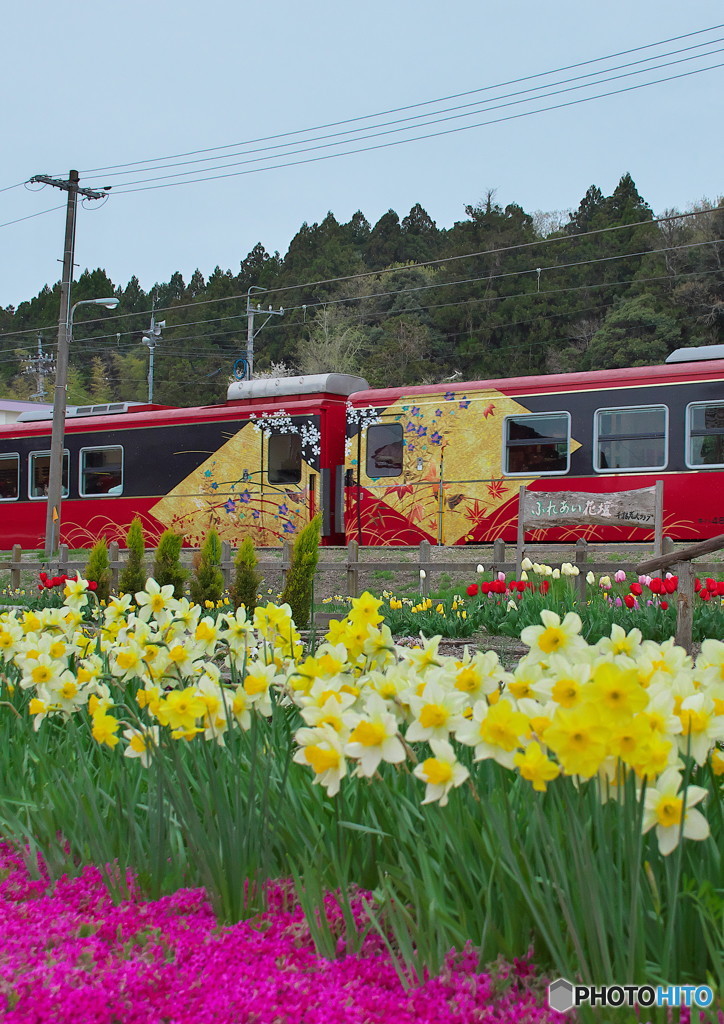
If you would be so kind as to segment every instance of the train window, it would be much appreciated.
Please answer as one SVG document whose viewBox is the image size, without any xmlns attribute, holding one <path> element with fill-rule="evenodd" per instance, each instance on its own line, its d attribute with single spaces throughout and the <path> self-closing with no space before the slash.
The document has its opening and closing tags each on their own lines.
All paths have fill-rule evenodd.
<svg viewBox="0 0 724 1024">
<path fill-rule="evenodd" d="M 535 476 L 566 473 L 569 467 L 570 443 L 570 415 L 564 411 L 547 413 L 509 416 L 505 418 L 504 432 L 505 446 L 504 471 L 509 475 Z"/>
<path fill-rule="evenodd" d="M 19 455 L 15 454 L 0 456 L 0 501 L 5 501 L 16 500 L 19 496 Z"/>
<path fill-rule="evenodd" d="M 270 483 L 284 484 L 300 482 L 302 461 L 301 454 L 301 435 L 290 433 L 270 436 L 268 444 L 268 479 Z"/>
<path fill-rule="evenodd" d="M 594 441 L 594 468 L 601 472 L 609 472 L 665 468 L 667 460 L 668 408 L 662 405 L 599 409 L 595 414 Z"/>
<path fill-rule="evenodd" d="M 33 499 L 47 498 L 50 475 L 50 451 L 29 453 L 30 481 L 29 497 Z M 69 493 L 68 487 L 69 471 L 69 453 L 66 449 L 63 454 L 62 481 L 62 496 L 67 497 Z"/>
<path fill-rule="evenodd" d="M 688 467 L 694 468 L 724 465 L 724 402 L 708 402 L 706 403 L 692 403 L 687 408 L 687 424 L 686 463 Z"/>
<path fill-rule="evenodd" d="M 367 476 L 372 478 L 398 476 L 402 473 L 404 444 L 403 439 L 403 428 L 401 424 L 378 424 L 369 426 L 367 430 L 367 446 L 366 469 Z"/>
<path fill-rule="evenodd" d="M 117 495 L 122 493 L 123 485 L 123 448 L 119 446 L 80 449 L 80 471 L 79 492 L 81 497 L 94 496 Z"/>
</svg>

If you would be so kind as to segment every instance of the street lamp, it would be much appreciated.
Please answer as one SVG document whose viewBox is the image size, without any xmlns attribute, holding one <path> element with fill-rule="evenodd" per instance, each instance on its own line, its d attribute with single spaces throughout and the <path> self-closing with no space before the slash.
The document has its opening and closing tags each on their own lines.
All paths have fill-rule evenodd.
<svg viewBox="0 0 724 1024">
<path fill-rule="evenodd" d="M 45 549 L 46 559 L 51 558 L 60 534 L 64 437 L 67 399 L 67 380 L 70 343 L 72 339 L 73 320 L 75 312 L 80 306 L 89 305 L 102 306 L 111 310 L 119 305 L 119 299 L 114 297 L 78 301 L 72 306 L 65 327 L 63 340 L 59 339 L 56 366 L 56 379 L 55 383 L 48 488 L 48 499 L 46 516 Z"/>
</svg>

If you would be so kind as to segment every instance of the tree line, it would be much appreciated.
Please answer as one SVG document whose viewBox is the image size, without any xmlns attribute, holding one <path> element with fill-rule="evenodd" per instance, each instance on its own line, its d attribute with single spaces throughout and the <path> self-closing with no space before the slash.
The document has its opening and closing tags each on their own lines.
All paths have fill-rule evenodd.
<svg viewBox="0 0 724 1024">
<path fill-rule="evenodd" d="M 68 401 L 76 403 L 147 399 L 148 348 L 142 344 L 153 304 L 167 326 L 155 352 L 154 401 L 171 405 L 197 405 L 223 400 L 235 360 L 244 355 L 246 344 L 246 299 L 249 288 L 260 305 L 286 309 L 283 317 L 273 317 L 256 338 L 255 369 L 261 373 L 337 371 L 358 374 L 375 386 L 477 379 L 658 363 L 677 347 L 724 343 L 724 199 L 694 203 L 686 211 L 668 210 L 657 221 L 629 174 L 625 174 L 609 197 L 592 185 L 575 210 L 554 214 L 530 214 L 514 203 L 501 208 L 491 190 L 449 228 L 440 228 L 418 203 L 402 219 L 391 209 L 372 226 L 361 211 L 342 224 L 330 213 L 319 223 L 303 224 L 283 257 L 258 243 L 240 262 L 238 273 L 217 267 L 207 280 L 197 269 L 186 284 L 180 272 L 145 292 L 135 276 L 124 288 L 114 284 L 103 269 L 83 273 L 73 287 L 73 301 L 115 294 L 121 302 L 115 311 L 94 310 L 92 322 L 75 324 L 69 375 Z M 54 351 L 60 288 L 59 282 L 16 308 L 0 309 L 0 388 L 9 397 L 52 396 L 52 377 L 38 375 L 36 328 L 43 327 L 45 350 Z"/>
</svg>

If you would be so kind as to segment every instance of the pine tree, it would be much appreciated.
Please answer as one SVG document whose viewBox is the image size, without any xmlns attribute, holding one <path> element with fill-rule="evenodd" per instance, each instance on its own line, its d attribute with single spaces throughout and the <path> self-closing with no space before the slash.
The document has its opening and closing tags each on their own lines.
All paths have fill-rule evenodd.
<svg viewBox="0 0 724 1024">
<path fill-rule="evenodd" d="M 261 583 L 261 577 L 256 569 L 258 559 L 251 537 L 246 537 L 239 548 L 235 561 L 235 579 L 230 589 L 230 593 L 235 609 L 242 605 L 246 608 L 247 616 L 251 619 L 257 602 L 257 597 Z"/>
<path fill-rule="evenodd" d="M 281 596 L 281 602 L 290 604 L 294 622 L 298 628 L 305 628 L 309 622 L 312 610 L 314 577 L 319 555 L 319 546 L 321 522 L 321 516 L 317 515 L 310 522 L 299 534 L 294 545 L 292 560 L 285 587 Z"/>
<path fill-rule="evenodd" d="M 120 574 L 119 581 L 119 589 L 121 593 L 129 593 L 133 595 L 144 589 L 147 577 L 147 573 L 143 564 L 143 560 L 145 552 L 145 539 L 140 518 L 136 517 L 132 521 L 126 536 L 126 545 L 128 552 L 127 562 Z"/>
<path fill-rule="evenodd" d="M 206 602 L 211 602 L 215 605 L 219 602 L 224 591 L 225 581 L 221 570 L 222 546 L 218 532 L 212 527 L 206 537 L 196 561 L 194 574 L 190 582 L 190 594 L 192 601 L 200 605 L 204 606 Z"/>
</svg>

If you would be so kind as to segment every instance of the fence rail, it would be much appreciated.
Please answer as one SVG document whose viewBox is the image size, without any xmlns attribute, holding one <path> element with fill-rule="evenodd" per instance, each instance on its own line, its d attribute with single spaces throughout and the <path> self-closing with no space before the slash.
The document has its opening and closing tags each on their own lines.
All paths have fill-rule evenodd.
<svg viewBox="0 0 724 1024">
<path fill-rule="evenodd" d="M 470 574 L 471 582 L 478 580 L 477 566 L 482 563 L 486 566 L 483 578 L 494 578 L 499 571 L 508 574 L 516 572 L 515 546 L 498 539 L 490 546 L 470 549 L 470 559 L 457 559 L 443 557 L 453 549 L 433 547 L 425 540 L 416 547 L 398 548 L 400 558 L 382 559 L 374 557 L 379 548 L 362 548 L 353 540 L 344 548 L 322 546 L 316 575 L 335 573 L 345 580 L 347 597 L 359 596 L 361 578 L 376 571 L 407 572 L 419 578 L 419 588 L 422 595 L 427 597 L 436 575 L 443 573 Z M 67 545 L 61 545 L 58 556 L 49 562 L 34 552 L 25 551 L 16 544 L 9 553 L 0 552 L 0 572 L 9 572 L 11 589 L 21 589 L 23 573 L 47 571 L 52 575 L 85 571 L 87 559 L 71 558 Z M 586 540 L 579 539 L 570 558 L 563 554 L 571 551 L 572 545 L 562 545 L 551 559 L 551 548 L 547 547 L 547 556 L 555 565 L 569 560 L 580 569 L 577 584 L 580 593 L 585 593 L 585 577 L 589 571 L 612 574 L 620 568 L 632 574 L 648 549 L 646 544 L 629 548 L 630 561 L 613 563 L 609 560 L 589 561 L 591 550 Z M 280 573 L 283 586 L 291 563 L 293 545 L 289 541 L 280 548 L 261 548 L 257 568 L 262 575 L 271 572 Z M 118 592 L 118 576 L 126 563 L 127 553 L 114 542 L 109 545 L 109 560 L 111 572 L 111 591 Z M 228 543 L 223 543 L 221 567 L 227 586 L 231 583 L 234 569 L 234 552 Z M 697 568 L 702 577 L 724 571 L 724 563 L 697 563 Z M 192 565 L 198 549 L 183 549 L 182 558 L 187 566 Z M 664 537 L 664 551 L 676 561 L 673 542 Z M 150 547 L 146 552 L 146 563 L 150 570 L 156 549 Z M 512 557 L 508 557 L 508 546 Z"/>
</svg>

